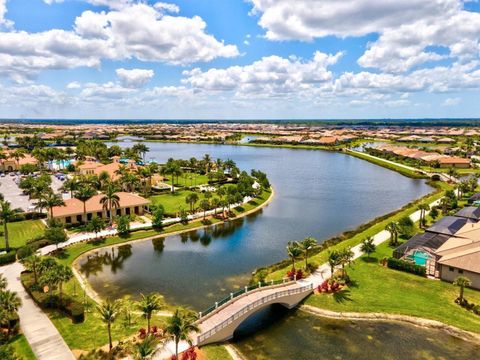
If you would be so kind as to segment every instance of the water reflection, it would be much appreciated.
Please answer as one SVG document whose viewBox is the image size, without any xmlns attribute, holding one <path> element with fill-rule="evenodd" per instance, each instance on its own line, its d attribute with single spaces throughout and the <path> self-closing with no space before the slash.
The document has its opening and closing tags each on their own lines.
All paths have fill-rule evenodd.
<svg viewBox="0 0 480 360">
<path fill-rule="evenodd" d="M 116 247 L 113 247 L 108 250 L 98 251 L 91 254 L 86 255 L 88 262 L 82 262 L 79 269 L 87 278 L 93 275 L 95 275 L 104 270 L 104 266 L 109 268 L 109 269 L 114 275 L 118 271 L 123 269 L 123 265 L 126 260 L 132 256 L 132 244 L 127 244 Z"/>
</svg>

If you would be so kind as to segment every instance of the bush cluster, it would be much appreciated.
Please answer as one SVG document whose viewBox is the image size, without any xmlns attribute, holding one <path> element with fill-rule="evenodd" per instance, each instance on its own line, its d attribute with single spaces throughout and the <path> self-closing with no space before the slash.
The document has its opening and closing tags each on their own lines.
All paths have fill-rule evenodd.
<svg viewBox="0 0 480 360">
<path fill-rule="evenodd" d="M 33 274 L 25 270 L 21 275 L 21 280 L 22 284 L 26 290 L 38 305 L 42 308 L 51 308 L 60 310 L 70 317 L 73 323 L 80 323 L 84 321 L 85 315 L 84 305 L 76 300 L 64 294 L 61 300 L 58 294 L 51 294 L 42 292 L 40 288 L 34 285 Z"/>
<path fill-rule="evenodd" d="M 426 276 L 426 268 L 423 266 L 418 265 L 411 262 L 390 257 L 387 261 L 387 266 L 392 269 L 403 271 L 411 273 L 422 276 Z"/>
<path fill-rule="evenodd" d="M 0 265 L 3 265 L 15 262 L 16 260 L 16 250 L 14 249 L 10 249 L 10 251 L 4 254 L 0 255 Z"/>
</svg>

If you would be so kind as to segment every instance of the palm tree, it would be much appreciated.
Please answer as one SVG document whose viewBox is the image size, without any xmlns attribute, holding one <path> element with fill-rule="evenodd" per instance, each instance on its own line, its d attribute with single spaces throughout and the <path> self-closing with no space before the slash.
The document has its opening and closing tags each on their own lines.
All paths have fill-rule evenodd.
<svg viewBox="0 0 480 360">
<path fill-rule="evenodd" d="M 86 219 L 86 202 L 92 198 L 96 193 L 96 190 L 89 186 L 84 185 L 77 188 L 74 193 L 74 197 L 79 200 L 83 203 L 83 219 Z"/>
<path fill-rule="evenodd" d="M 5 291 L 0 292 L 0 309 L 2 309 L 8 314 L 15 313 L 13 312 L 19 311 L 18 310 L 22 303 L 20 298 L 17 294 L 16 292 L 12 292 L 12 291 L 7 290 Z M 9 320 L 8 323 L 8 330 L 7 334 L 10 335 L 11 325 Z"/>
<path fill-rule="evenodd" d="M 59 265 L 57 271 L 58 271 L 59 281 L 59 291 L 60 303 L 62 302 L 63 288 L 63 283 L 67 282 L 73 277 L 73 273 L 70 267 L 66 265 Z"/>
<path fill-rule="evenodd" d="M 192 214 L 193 213 L 195 209 L 195 204 L 199 199 L 199 197 L 197 193 L 189 193 L 185 199 L 186 203 L 190 206 L 190 210 Z"/>
<path fill-rule="evenodd" d="M 79 185 L 78 179 L 75 177 L 71 177 L 73 178 L 68 178 L 63 184 L 61 189 L 63 190 L 61 191 L 66 191 L 70 192 L 70 196 L 71 198 L 75 197 L 73 195 L 74 191 L 76 191 Z"/>
<path fill-rule="evenodd" d="M 147 295 L 141 294 L 141 299 L 137 305 L 138 308 L 143 314 L 147 320 L 147 332 L 150 333 L 150 324 L 151 318 L 153 313 L 160 310 L 162 307 L 162 301 L 160 297 L 156 294 L 151 294 Z"/>
<path fill-rule="evenodd" d="M 10 154 L 15 160 L 17 163 L 17 169 L 19 169 L 20 168 L 19 163 L 20 159 L 25 158 L 25 154 L 26 152 L 25 150 L 20 148 L 16 150 Z"/>
<path fill-rule="evenodd" d="M 115 182 L 109 182 L 106 186 L 104 192 L 104 196 L 100 199 L 100 203 L 102 204 L 104 209 L 106 209 L 109 215 L 109 223 L 112 227 L 114 217 L 112 212 L 114 208 L 120 207 L 120 197 L 116 194 L 118 190 L 117 186 Z"/>
<path fill-rule="evenodd" d="M 40 199 L 44 207 L 48 209 L 50 214 L 50 217 L 52 220 L 53 216 L 53 207 L 60 206 L 65 206 L 65 204 L 62 198 L 59 194 L 55 194 L 51 191 L 50 191 L 43 194 L 42 195 Z"/>
<path fill-rule="evenodd" d="M 340 263 L 340 260 L 341 256 L 340 252 L 338 250 L 328 251 L 328 261 L 331 271 L 331 276 L 333 276 L 336 265 L 337 267 Z"/>
<path fill-rule="evenodd" d="M 174 338 L 175 346 L 175 358 L 178 359 L 178 345 L 181 340 L 186 341 L 191 345 L 192 341 L 190 337 L 191 333 L 198 332 L 199 330 L 198 326 L 195 324 L 196 318 L 191 314 L 182 313 L 177 309 L 172 317 L 169 318 L 166 329 L 167 333 Z"/>
<path fill-rule="evenodd" d="M 390 222 L 384 229 L 390 233 L 390 244 L 394 246 L 396 246 L 398 243 L 398 236 L 399 228 L 397 223 L 395 222 Z"/>
<path fill-rule="evenodd" d="M 295 269 L 295 259 L 299 257 L 302 253 L 302 249 L 299 246 L 297 242 L 294 242 L 290 241 L 289 243 L 288 241 L 287 248 L 286 246 L 288 256 L 291 258 L 292 262 L 292 267 L 294 271 Z"/>
<path fill-rule="evenodd" d="M 471 283 L 470 279 L 464 276 L 459 276 L 454 280 L 453 285 L 457 286 L 460 288 L 459 295 L 458 300 L 459 298 L 460 305 L 463 302 L 464 298 L 464 288 L 469 286 L 472 284 Z"/>
<path fill-rule="evenodd" d="M 208 174 L 210 170 L 211 164 L 211 159 L 210 155 L 206 154 L 205 154 L 202 160 L 205 166 L 205 172 Z"/>
<path fill-rule="evenodd" d="M 306 237 L 306 238 L 298 243 L 300 245 L 299 246 L 305 254 L 305 270 L 307 270 L 308 264 L 308 251 L 312 249 L 313 247 L 317 245 L 317 241 L 315 238 L 311 237 Z"/>
<path fill-rule="evenodd" d="M 21 260 L 21 262 L 27 270 L 33 272 L 34 278 L 34 283 L 37 284 L 38 282 L 38 272 L 39 266 L 41 262 L 41 257 L 35 254 L 33 254 Z"/>
<path fill-rule="evenodd" d="M 373 237 L 367 237 L 362 243 L 361 247 L 361 251 L 367 254 L 367 257 L 370 258 L 370 255 L 375 252 L 376 246 L 375 246 Z"/>
<path fill-rule="evenodd" d="M 133 345 L 133 355 L 135 360 L 151 359 L 157 350 L 157 346 L 159 342 L 158 338 L 154 334 L 149 334 L 144 338 L 142 342 L 138 342 Z"/>
<path fill-rule="evenodd" d="M 102 321 L 107 324 L 107 328 L 109 340 L 109 350 L 111 351 L 113 347 L 112 340 L 111 330 L 111 326 L 115 320 L 117 316 L 119 311 L 119 307 L 117 302 L 112 302 L 108 300 L 99 305 L 97 305 L 97 309 L 100 315 Z"/>
<path fill-rule="evenodd" d="M 430 206 L 429 205 L 425 203 L 422 203 L 417 206 L 418 210 L 420 210 L 420 225 L 421 227 L 425 226 L 426 222 L 426 210 L 427 212 L 430 208 Z"/>
<path fill-rule="evenodd" d="M 122 174 L 120 178 L 120 182 L 125 190 L 130 192 L 134 192 L 137 187 L 139 186 L 140 182 L 138 176 L 133 173 L 129 172 L 126 172 Z"/>
<path fill-rule="evenodd" d="M 205 221 L 206 217 L 206 211 L 209 209 L 210 205 L 209 201 L 205 199 L 200 202 L 199 207 L 202 211 L 203 209 L 203 221 Z"/>
<path fill-rule="evenodd" d="M 142 143 L 137 143 L 139 144 L 135 144 L 132 148 L 133 150 L 138 152 L 142 157 L 143 163 L 145 163 L 145 158 L 147 151 L 148 153 L 150 149 L 144 144 Z"/>
<path fill-rule="evenodd" d="M 0 219 L 2 220 L 4 228 L 5 248 L 7 252 L 10 250 L 9 240 L 8 223 L 12 218 L 16 212 L 11 208 L 11 204 L 7 201 L 2 200 L 1 202 L 0 200 Z"/>
<path fill-rule="evenodd" d="M 105 229 L 106 227 L 105 223 L 103 219 L 97 216 L 96 216 L 92 218 L 86 227 L 86 230 L 95 233 L 95 239 L 97 239 L 98 235 L 98 233 Z"/>
<path fill-rule="evenodd" d="M 214 216 L 218 215 L 217 214 L 217 209 L 220 205 L 220 199 L 216 198 L 215 196 L 213 199 L 212 197 L 211 204 L 214 210 Z"/>
</svg>

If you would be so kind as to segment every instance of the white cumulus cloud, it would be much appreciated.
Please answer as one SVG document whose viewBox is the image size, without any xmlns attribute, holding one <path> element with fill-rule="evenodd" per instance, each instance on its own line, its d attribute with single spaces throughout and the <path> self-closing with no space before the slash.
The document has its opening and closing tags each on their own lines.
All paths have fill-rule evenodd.
<svg viewBox="0 0 480 360">
<path fill-rule="evenodd" d="M 150 80 L 154 75 L 154 71 L 145 69 L 132 69 L 128 70 L 123 68 L 116 69 L 116 73 L 121 82 L 124 87 L 137 88 L 141 87 L 150 81 Z"/>
</svg>

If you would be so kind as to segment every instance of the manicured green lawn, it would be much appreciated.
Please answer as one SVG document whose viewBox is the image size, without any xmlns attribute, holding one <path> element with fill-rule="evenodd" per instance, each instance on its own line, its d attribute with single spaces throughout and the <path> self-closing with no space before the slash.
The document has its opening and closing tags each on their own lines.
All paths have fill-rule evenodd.
<svg viewBox="0 0 480 360">
<path fill-rule="evenodd" d="M 185 187 L 194 186 L 208 184 L 208 176 L 206 175 L 188 173 L 184 173 L 183 175 L 178 178 L 178 182 L 176 178 L 175 179 L 175 185 L 178 186 L 187 186 Z M 170 185 L 172 184 L 171 176 L 167 176 L 164 178 L 164 182 Z"/>
<path fill-rule="evenodd" d="M 352 247 L 357 245 L 362 242 L 365 238 L 376 235 L 379 232 L 384 230 L 387 224 L 393 221 L 397 221 L 404 216 L 408 216 L 417 210 L 417 205 L 413 205 L 394 215 L 378 222 L 374 225 L 348 239 L 345 240 L 338 244 L 331 247 L 327 250 L 321 252 L 313 256 L 309 257 L 309 263 L 319 266 L 327 262 L 328 258 L 328 252 L 335 249 L 340 250 L 346 247 Z M 267 278 L 268 281 L 272 279 L 277 280 L 281 279 L 285 276 L 287 271 L 292 266 L 288 265 L 287 266 L 270 274 Z M 443 192 L 430 195 L 423 198 L 423 202 L 428 204 L 442 197 L 443 196 Z M 441 182 L 437 184 L 444 189 L 450 188 L 447 184 Z"/>
<path fill-rule="evenodd" d="M 174 214 L 179 212 L 181 207 L 182 208 L 187 211 L 189 211 L 190 207 L 186 202 L 186 197 L 194 191 L 188 190 L 177 190 L 173 193 L 169 192 L 167 193 L 150 197 L 150 201 L 154 204 L 162 204 L 164 207 L 166 213 L 170 214 Z M 200 192 L 195 192 L 199 197 L 199 201 L 195 204 L 196 208 L 200 202 L 204 197 L 204 194 Z"/>
<path fill-rule="evenodd" d="M 458 288 L 449 283 L 438 280 L 432 280 L 411 274 L 383 267 L 378 264 L 378 260 L 391 255 L 393 249 L 384 243 L 377 247 L 377 251 L 372 256 L 370 260 L 364 256 L 356 260 L 351 266 L 347 268 L 348 274 L 353 281 L 353 285 L 342 293 L 336 295 L 326 294 L 312 295 L 306 300 L 306 304 L 329 310 L 349 312 L 381 312 L 414 316 L 436 320 L 467 330 L 480 333 L 480 317 L 462 308 L 453 302 L 458 295 Z M 480 305 L 480 292 L 466 289 L 465 296 L 469 300 Z"/>
<path fill-rule="evenodd" d="M 17 248 L 25 245 L 27 240 L 35 238 L 44 233 L 45 226 L 41 220 L 25 220 L 27 221 L 14 222 L 8 223 L 9 239 L 10 246 Z M 0 237 L 0 247 L 4 247 L 5 241 L 3 234 L 3 224 L 0 228 L 2 234 Z"/>
<path fill-rule="evenodd" d="M 22 360 L 35 360 L 36 358 L 31 348 L 24 335 L 20 334 L 14 337 L 10 343 L 18 357 Z"/>
<path fill-rule="evenodd" d="M 201 348 L 201 349 L 205 355 L 206 359 L 207 360 L 227 360 L 232 359 L 230 355 L 227 351 L 225 347 L 222 345 L 208 345 L 206 346 Z"/>
</svg>

